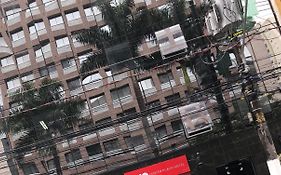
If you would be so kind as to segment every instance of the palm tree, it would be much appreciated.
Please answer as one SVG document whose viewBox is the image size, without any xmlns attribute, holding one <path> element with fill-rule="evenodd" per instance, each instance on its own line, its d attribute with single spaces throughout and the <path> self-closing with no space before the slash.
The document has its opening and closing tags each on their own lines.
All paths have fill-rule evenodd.
<svg viewBox="0 0 281 175">
<path fill-rule="evenodd" d="M 102 13 L 105 22 L 110 29 L 106 31 L 96 26 L 92 28 L 83 30 L 76 35 L 77 40 L 85 44 L 95 45 L 99 49 L 98 53 L 88 58 L 82 66 L 81 72 L 86 73 L 100 67 L 108 65 L 106 54 L 106 47 L 115 45 L 123 42 L 127 42 L 133 56 L 137 56 L 138 54 L 137 46 L 141 44 L 145 38 L 155 38 L 155 32 L 179 23 L 187 40 L 192 39 L 202 35 L 203 33 L 202 28 L 203 18 L 198 18 L 198 15 L 194 15 L 196 11 L 192 5 L 192 13 L 188 13 L 188 3 L 184 0 L 171 0 L 167 7 L 162 9 L 151 9 L 145 8 L 136 9 L 133 0 L 126 0 L 122 3 L 118 5 L 111 5 L 109 1 L 97 0 L 96 4 Z M 209 81 L 201 81 L 201 85 L 204 87 L 209 87 L 211 82 L 216 82 L 216 87 L 212 93 L 216 94 L 217 99 L 223 119 L 225 119 L 226 123 L 229 123 L 229 114 L 227 106 L 225 104 L 214 67 L 211 65 L 206 66 L 202 61 L 200 62 L 201 59 L 194 59 L 190 60 L 184 60 L 179 62 L 182 68 L 187 88 L 191 91 L 189 78 L 185 67 L 190 67 L 194 68 L 196 72 L 209 72 L 212 78 L 208 79 L 204 78 Z M 160 52 L 153 53 L 154 54 L 140 58 L 136 60 L 139 66 L 144 69 L 150 69 L 163 63 Z M 209 42 L 203 38 L 202 40 L 196 40 L 187 43 L 188 45 L 188 52 L 206 46 Z M 211 55 L 204 55 L 209 59 Z M 138 91 L 139 88 L 134 88 Z M 138 103 L 142 104 L 143 102 Z"/>
<path fill-rule="evenodd" d="M 83 101 L 79 98 L 73 98 L 68 100 L 64 100 L 61 92 L 62 84 L 56 81 L 45 78 L 43 79 L 39 88 L 35 88 L 32 83 L 23 84 L 23 92 L 17 91 L 10 99 L 22 107 L 11 111 L 11 115 L 1 124 L 5 123 L 5 127 L 10 135 L 19 135 L 19 139 L 17 140 L 14 148 L 18 162 L 21 164 L 23 156 L 27 152 L 33 150 L 37 150 L 39 154 L 48 155 L 52 155 L 56 168 L 57 174 L 61 175 L 62 173 L 60 162 L 57 150 L 55 136 L 65 134 L 66 130 L 73 126 L 82 120 L 79 116 L 84 107 Z M 41 126 L 45 125 L 44 128 Z"/>
</svg>

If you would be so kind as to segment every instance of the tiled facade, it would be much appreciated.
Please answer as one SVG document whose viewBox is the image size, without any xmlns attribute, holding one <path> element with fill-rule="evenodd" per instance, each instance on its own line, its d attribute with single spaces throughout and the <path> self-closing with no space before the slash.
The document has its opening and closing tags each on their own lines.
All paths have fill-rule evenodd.
<svg viewBox="0 0 281 175">
<path fill-rule="evenodd" d="M 117 119 L 123 116 L 140 111 L 134 86 L 134 77 L 138 77 L 147 108 L 151 106 L 164 105 L 173 100 L 186 97 L 186 88 L 181 70 L 177 64 L 173 64 L 169 70 L 157 69 L 135 75 L 129 71 L 114 76 L 108 68 L 104 68 L 97 70 L 82 80 L 79 71 L 81 64 L 89 53 L 96 51 L 94 47 L 82 45 L 73 38 L 72 34 L 84 28 L 96 25 L 104 26 L 102 16 L 97 8 L 90 8 L 94 3 L 90 0 L 1 0 L 0 47 L 1 71 L 0 75 L 1 83 L 1 103 L 4 116 L 9 115 L 9 109 L 19 107 L 10 101 L 9 96 L 21 87 L 24 82 L 33 81 L 37 87 L 44 76 L 62 81 L 66 98 L 78 95 L 85 101 L 87 107 L 81 117 L 91 117 L 94 123 L 97 124 Z M 101 172 L 145 159 L 145 154 L 152 151 L 148 146 L 148 141 L 143 129 L 141 119 L 134 119 L 125 123 L 119 124 L 75 138 L 57 143 L 59 155 L 64 174 L 93 174 Z M 164 153 L 182 144 L 185 140 L 182 130 L 179 114 L 178 110 L 168 108 L 160 113 L 152 113 L 149 120 L 153 132 L 158 141 L 158 145 Z M 51 172 L 54 167 L 51 157 L 40 157 L 35 151 L 25 155 L 25 163 L 20 169 L 17 165 L 20 174 L 31 174 Z M 165 4 L 166 0 L 148 0 L 142 1 L 136 0 L 137 5 L 147 4 L 150 9 Z M 141 54 L 158 50 L 158 46 L 149 41 L 140 47 Z M 82 124 L 73 128 L 68 132 L 83 130 L 90 125 Z M 190 71 L 190 78 L 194 85 L 197 85 L 196 78 Z"/>
</svg>

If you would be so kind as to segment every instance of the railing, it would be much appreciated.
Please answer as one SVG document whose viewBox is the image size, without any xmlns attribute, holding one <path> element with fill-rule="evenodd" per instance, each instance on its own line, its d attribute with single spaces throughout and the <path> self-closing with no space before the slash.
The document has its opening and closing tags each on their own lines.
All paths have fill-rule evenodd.
<svg viewBox="0 0 281 175">
<path fill-rule="evenodd" d="M 77 68 L 75 64 L 73 65 L 72 65 L 68 67 L 63 69 L 64 74 L 68 74 L 73 72 L 77 70 Z"/>
<path fill-rule="evenodd" d="M 121 103 L 122 105 L 128 103 L 132 101 L 132 96 L 131 95 L 127 95 L 127 96 L 122 97 L 118 99 L 113 100 L 113 104 L 114 108 L 120 107 Z"/>
<path fill-rule="evenodd" d="M 161 89 L 164 90 L 164 89 L 168 89 L 175 86 L 176 84 L 174 80 L 169 80 L 171 81 L 161 84 Z"/>
<path fill-rule="evenodd" d="M 91 108 L 94 115 L 95 114 L 101 113 L 107 111 L 108 111 L 108 105 L 106 104 L 101 104 L 103 105 L 96 106 Z"/>
</svg>

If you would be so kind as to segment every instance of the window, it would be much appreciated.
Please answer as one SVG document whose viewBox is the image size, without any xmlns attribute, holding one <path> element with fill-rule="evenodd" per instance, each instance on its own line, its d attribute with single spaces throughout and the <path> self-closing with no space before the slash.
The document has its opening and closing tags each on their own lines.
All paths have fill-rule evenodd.
<svg viewBox="0 0 281 175">
<path fill-rule="evenodd" d="M 156 138 L 160 139 L 161 138 L 165 137 L 167 134 L 166 126 L 164 125 L 161 126 L 157 128 L 155 128 L 155 132 Z"/>
<path fill-rule="evenodd" d="M 40 57 L 44 55 L 43 54 L 51 51 L 51 47 L 49 42 L 48 44 L 47 44 L 36 50 L 35 49 L 35 53 L 36 57 Z"/>
<path fill-rule="evenodd" d="M 105 96 L 103 93 L 102 95 L 95 97 L 91 98 L 90 100 L 90 104 L 92 108 L 94 108 L 108 104 L 106 102 Z"/>
<path fill-rule="evenodd" d="M 35 164 L 36 163 L 26 163 L 22 165 L 23 171 L 24 171 L 24 175 L 29 175 L 37 173 L 39 173 L 38 169 Z"/>
<path fill-rule="evenodd" d="M 159 100 L 155 100 L 157 101 L 153 101 L 151 102 L 146 104 L 147 109 L 151 109 L 152 113 L 153 111 L 157 112 L 155 111 L 160 111 L 161 109 L 161 104 Z"/>
<path fill-rule="evenodd" d="M 91 7 L 89 7 L 84 9 L 84 10 L 86 17 L 91 16 L 97 15 L 101 14 L 101 11 L 95 6 Z"/>
<path fill-rule="evenodd" d="M 71 152 L 65 154 L 66 162 L 69 163 L 73 163 L 75 161 L 82 159 L 82 157 L 80 153 L 80 150 L 78 149 L 73 149 L 75 150 L 71 150 Z"/>
<path fill-rule="evenodd" d="M 49 160 L 47 162 L 47 166 L 49 171 L 55 169 L 56 169 L 55 163 L 54 159 Z"/>
<path fill-rule="evenodd" d="M 168 104 L 169 103 L 174 103 L 178 101 L 180 101 L 181 98 L 179 93 L 177 93 L 166 97 L 165 98 Z"/>
<path fill-rule="evenodd" d="M 45 6 L 47 6 L 51 4 L 56 2 L 56 0 L 42 0 L 43 4 L 45 4 Z"/>
<path fill-rule="evenodd" d="M 56 73 L 56 69 L 55 65 L 48 65 L 50 66 L 39 68 L 39 70 L 40 76 L 43 77 L 48 75 L 49 74 L 47 73 L 52 74 Z"/>
<path fill-rule="evenodd" d="M 29 8 L 33 9 L 37 9 L 38 7 L 36 1 L 37 0 L 33 0 L 29 1 L 29 5 L 28 3 Z M 28 10 L 29 10 L 29 9 L 28 8 Z"/>
<path fill-rule="evenodd" d="M 170 83 L 170 81 L 172 81 L 174 79 L 172 74 L 173 73 L 169 72 L 165 74 L 158 75 L 159 77 L 160 83 L 163 84 Z"/>
<path fill-rule="evenodd" d="M 84 63 L 91 54 L 92 56 L 92 52 L 87 52 L 89 53 L 86 53 L 82 55 L 78 56 L 80 64 L 80 65 Z"/>
<path fill-rule="evenodd" d="M 94 156 L 100 154 L 102 154 L 102 151 L 101 146 L 98 142 L 97 144 L 91 145 L 87 147 L 86 148 L 87 152 L 89 156 L 90 158 L 90 156 Z"/>
<path fill-rule="evenodd" d="M 39 22 L 37 22 L 33 25 L 29 26 L 29 30 L 30 34 L 36 33 L 36 31 L 39 31 L 45 29 L 45 26 L 43 21 Z"/>
<path fill-rule="evenodd" d="M 1 59 L 1 66 L 4 67 L 9 66 L 14 64 L 14 62 L 13 57 L 9 57 L 7 58 Z"/>
<path fill-rule="evenodd" d="M 62 16 L 59 16 L 49 19 L 50 23 L 51 26 L 55 26 L 61 24 L 63 24 L 63 20 Z"/>
<path fill-rule="evenodd" d="M 104 142 L 103 144 L 106 152 L 115 151 L 121 149 L 120 143 L 119 142 L 117 138 L 109 141 Z"/>
<path fill-rule="evenodd" d="M 21 39 L 24 38 L 24 33 L 22 29 L 21 30 L 15 33 L 13 33 L 11 34 L 12 40 L 12 41 L 16 41 Z"/>
<path fill-rule="evenodd" d="M 12 89 L 19 88 L 21 85 L 20 80 L 17 76 L 16 78 L 14 78 L 10 80 L 7 81 L 7 87 L 8 89 Z"/>
<path fill-rule="evenodd" d="M 34 74 L 31 72 L 30 72 L 26 74 L 21 77 L 22 82 L 26 82 L 34 80 Z"/>
<path fill-rule="evenodd" d="M 78 11 L 74 11 L 76 12 L 73 12 L 66 14 L 67 21 L 71 21 L 81 18 L 80 16 L 80 12 Z"/>
<path fill-rule="evenodd" d="M 21 56 L 16 58 L 17 63 L 18 65 L 23 64 L 30 61 L 30 59 L 29 54 L 25 54 L 27 55 L 23 55 Z"/>
<path fill-rule="evenodd" d="M 93 82 L 95 83 L 96 81 L 96 83 L 100 81 L 102 78 L 102 76 L 98 73 L 97 73 L 87 76 L 84 80 L 83 78 L 82 84 L 85 85 L 86 85 Z"/>
<path fill-rule="evenodd" d="M 79 78 L 71 81 L 70 81 L 67 83 L 70 91 L 75 90 L 81 88 L 81 83 Z"/>
<path fill-rule="evenodd" d="M 121 100 L 131 95 L 131 92 L 129 87 L 128 85 L 114 90 L 112 91 L 111 92 L 112 100 L 115 101 Z"/>
<path fill-rule="evenodd" d="M 141 135 L 137 135 L 139 136 L 132 136 L 134 137 L 128 136 L 129 137 L 124 137 L 124 139 L 128 148 L 132 148 L 136 147 L 140 145 L 143 145 L 145 143 L 144 140 L 143 136 Z"/>
<path fill-rule="evenodd" d="M 68 45 L 69 45 L 69 41 L 68 37 L 63 37 L 65 38 L 57 39 L 56 42 L 57 47 L 62 47 Z"/>
<path fill-rule="evenodd" d="M 154 84 L 152 78 L 148 78 L 148 79 L 143 80 L 139 82 L 139 86 L 141 86 L 141 89 L 145 90 L 144 91 L 149 89 L 154 88 Z"/>
<path fill-rule="evenodd" d="M 7 18 L 7 20 L 10 20 L 16 18 L 20 16 L 20 12 L 21 10 L 19 6 L 17 6 L 11 9 L 6 9 L 5 11 Z"/>
<path fill-rule="evenodd" d="M 182 120 L 175 120 L 177 121 L 172 121 L 171 124 L 173 131 L 178 131 L 183 130 L 183 125 Z"/>
<path fill-rule="evenodd" d="M 61 61 L 63 69 L 67 69 L 71 67 L 76 66 L 75 60 L 72 58 L 73 59 L 69 59 L 63 60 Z"/>
</svg>

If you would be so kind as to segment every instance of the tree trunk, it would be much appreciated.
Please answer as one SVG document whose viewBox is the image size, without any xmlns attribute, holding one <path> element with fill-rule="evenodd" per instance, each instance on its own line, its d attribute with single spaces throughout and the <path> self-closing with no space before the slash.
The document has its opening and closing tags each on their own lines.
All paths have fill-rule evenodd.
<svg viewBox="0 0 281 175">
<path fill-rule="evenodd" d="M 57 148 L 55 143 L 52 143 L 52 148 L 51 146 L 52 151 L 52 155 L 53 155 L 54 162 L 56 169 L 57 175 L 63 175 L 60 162 L 60 157 L 59 159 Z"/>
<path fill-rule="evenodd" d="M 159 154 L 158 148 L 154 139 L 152 132 L 151 132 L 149 123 L 147 119 L 147 118 L 146 114 L 145 116 L 141 116 L 141 120 L 143 124 L 144 130 L 148 140 L 149 144 L 150 148 L 151 147 L 155 157 L 157 157 Z M 139 87 L 138 81 L 135 75 L 132 76 L 133 86 L 135 93 L 137 101 L 138 104 L 141 112 L 145 111 L 146 109 L 145 105 L 145 101 L 142 95 L 140 85 Z"/>
<path fill-rule="evenodd" d="M 192 92 L 191 82 L 190 79 L 188 75 L 187 68 L 185 65 L 186 64 L 181 64 L 181 68 L 183 73 L 185 84 L 189 93 L 193 93 Z"/>
</svg>

